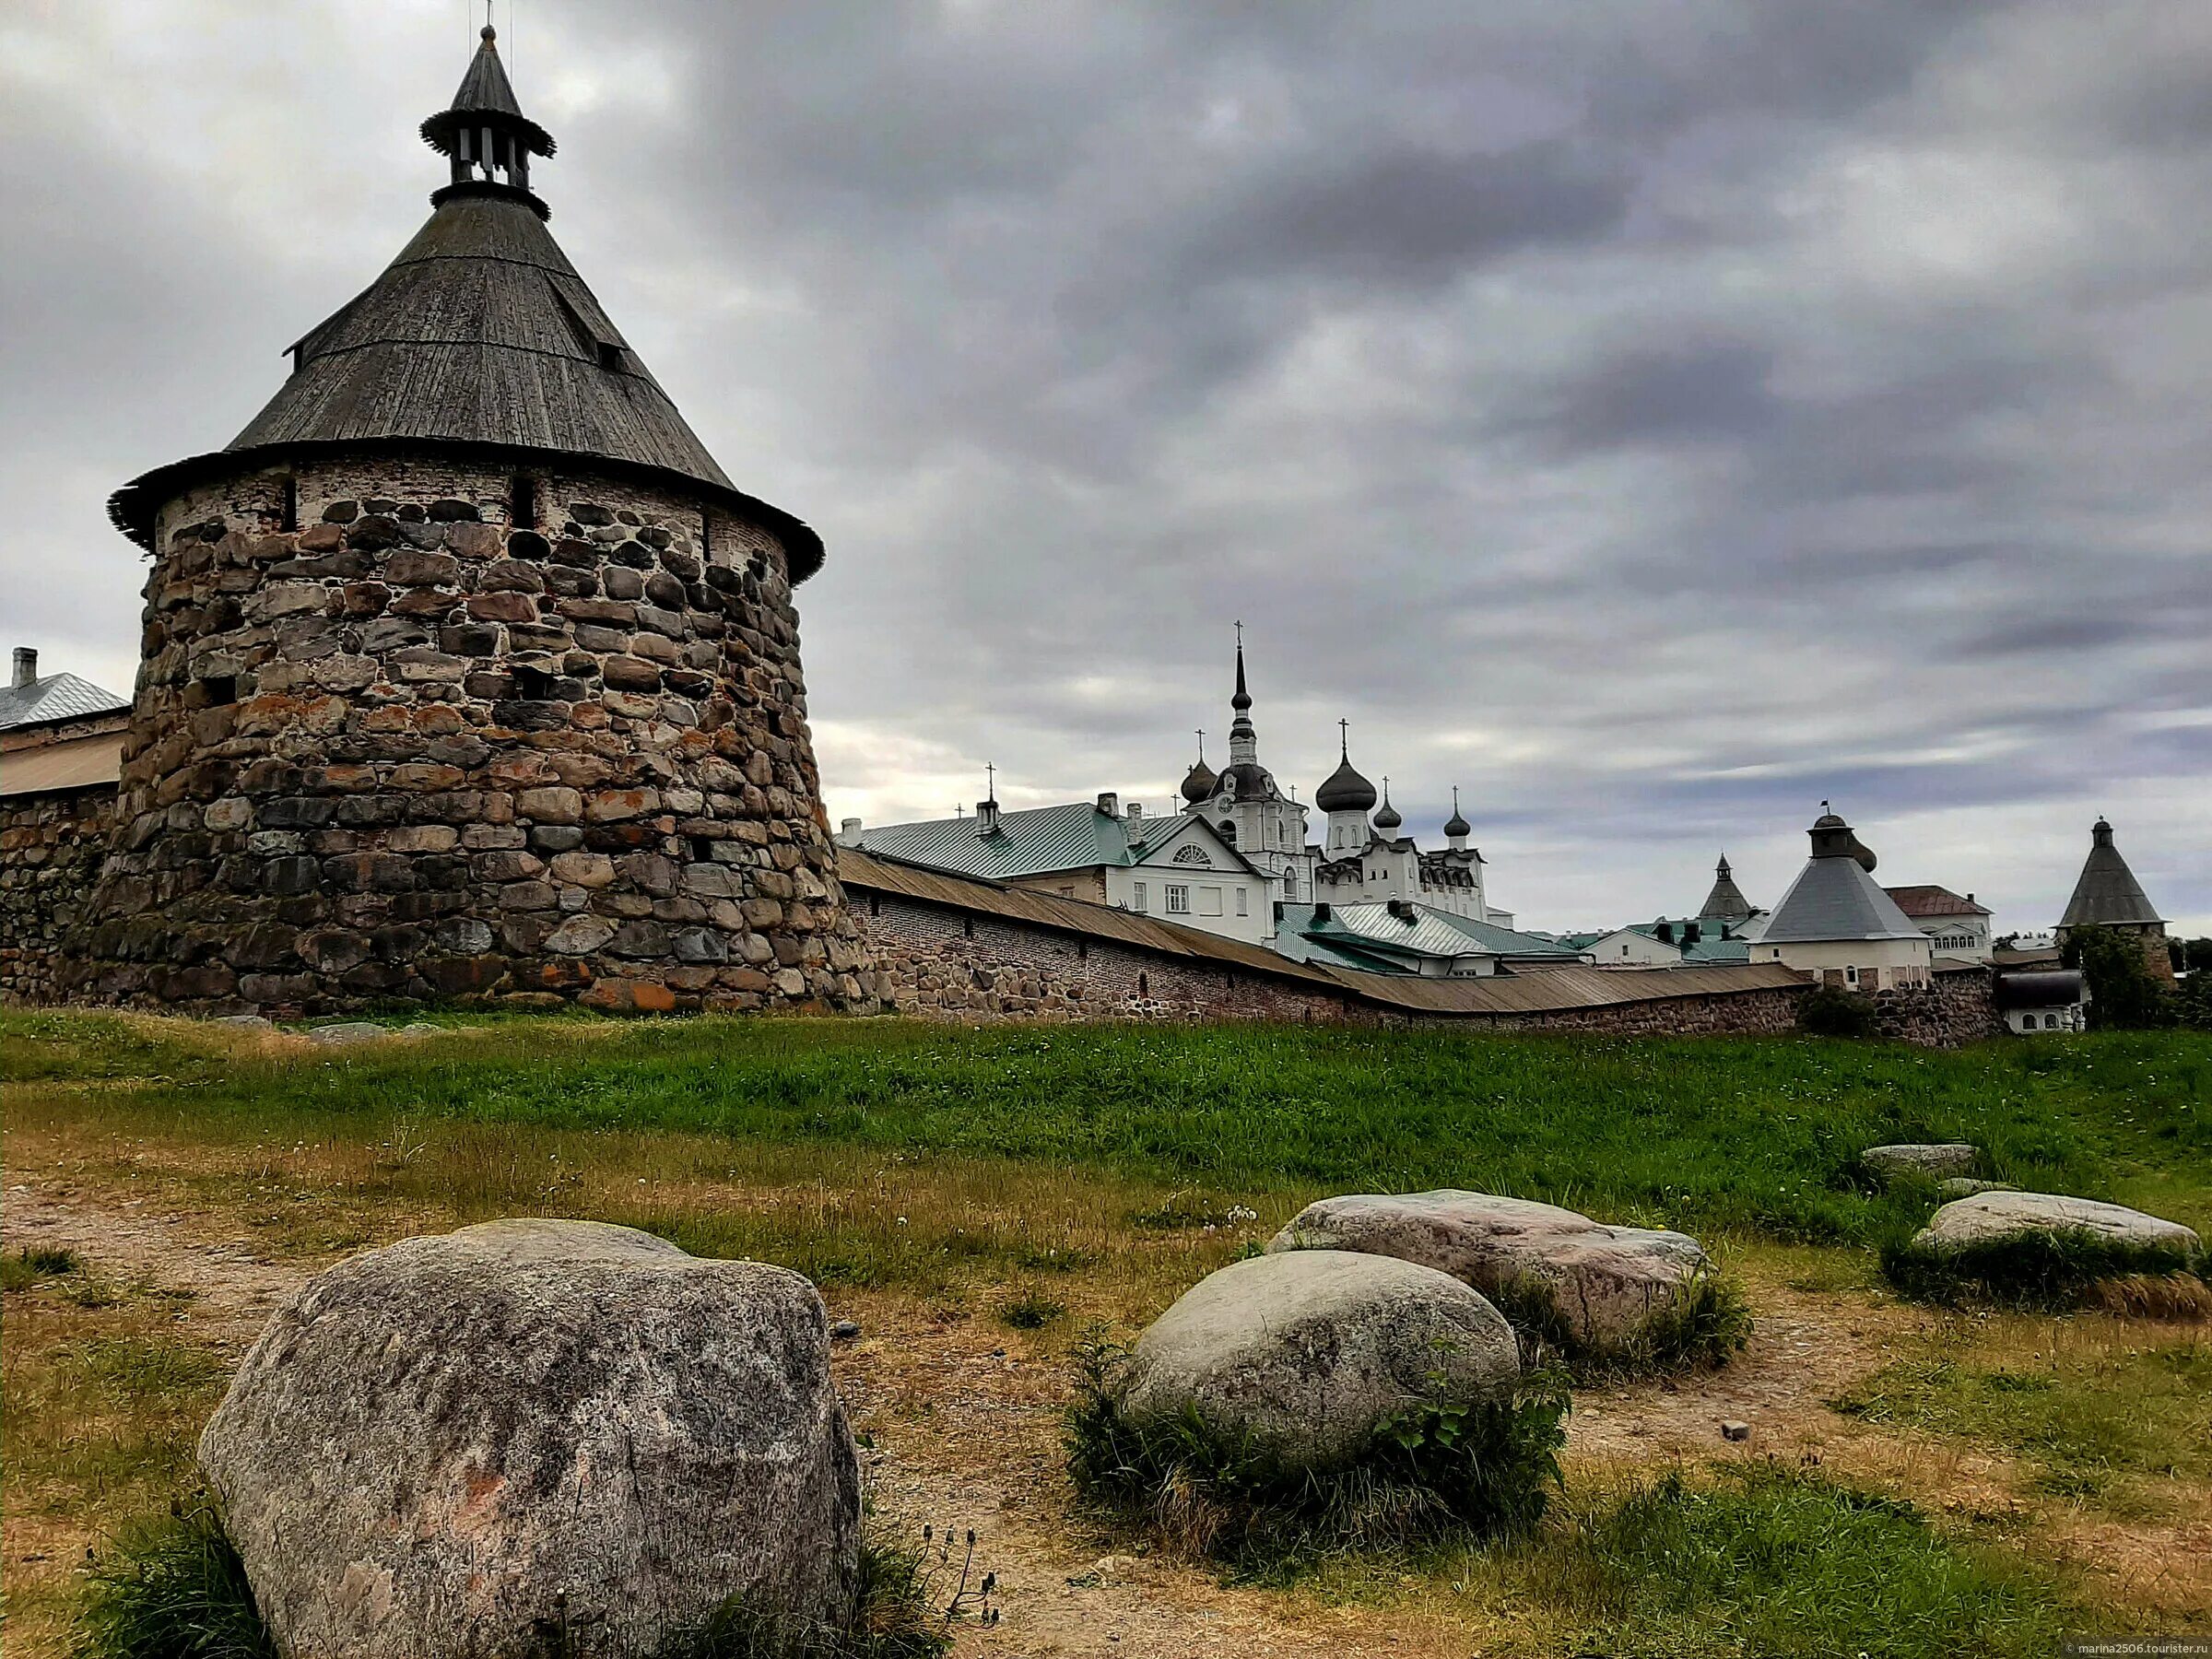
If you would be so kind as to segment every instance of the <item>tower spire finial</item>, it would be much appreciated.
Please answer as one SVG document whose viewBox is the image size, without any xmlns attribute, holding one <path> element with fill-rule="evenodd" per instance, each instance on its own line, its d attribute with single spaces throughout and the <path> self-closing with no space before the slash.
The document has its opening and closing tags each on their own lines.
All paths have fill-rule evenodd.
<svg viewBox="0 0 2212 1659">
<path fill-rule="evenodd" d="M 1204 728 L 1195 728 L 1195 735 L 1198 740 L 1197 758 L 1199 764 L 1204 764 L 1204 739 L 1206 733 Z"/>
<path fill-rule="evenodd" d="M 1251 708 L 1252 700 L 1247 687 L 1241 634 L 1242 625 L 1241 619 L 1234 624 L 1236 634 L 1236 658 L 1235 689 L 1232 699 L 1232 709 L 1241 715 Z"/>
<path fill-rule="evenodd" d="M 1348 718 L 1340 718 L 1338 723 L 1340 729 L 1340 760 L 1348 761 Z"/>
</svg>

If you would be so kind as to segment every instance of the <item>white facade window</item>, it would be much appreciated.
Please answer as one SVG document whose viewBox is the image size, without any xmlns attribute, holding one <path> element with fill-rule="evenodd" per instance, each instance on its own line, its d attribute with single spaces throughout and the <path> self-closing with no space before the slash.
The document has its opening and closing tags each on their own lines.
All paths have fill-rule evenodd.
<svg viewBox="0 0 2212 1659">
<path fill-rule="evenodd" d="M 1243 917 L 1249 915 L 1248 901 L 1248 895 L 1245 889 L 1240 888 L 1236 892 L 1235 914 Z"/>
<path fill-rule="evenodd" d="M 1145 912 L 1147 907 L 1147 884 L 1143 882 L 1133 883 L 1131 907 L 1134 912 L 1141 913 Z"/>
<path fill-rule="evenodd" d="M 1855 987 L 1859 982 L 1859 969 L 1853 965 L 1845 967 L 1845 978 L 1848 984 Z"/>
<path fill-rule="evenodd" d="M 1164 888 L 1166 912 L 1171 914 L 1187 914 L 1190 911 L 1190 889 L 1186 885 L 1170 884 Z"/>
<path fill-rule="evenodd" d="M 1223 896 L 1221 888 L 1208 886 L 1198 888 L 1198 914 L 1218 917 L 1223 914 Z"/>
</svg>

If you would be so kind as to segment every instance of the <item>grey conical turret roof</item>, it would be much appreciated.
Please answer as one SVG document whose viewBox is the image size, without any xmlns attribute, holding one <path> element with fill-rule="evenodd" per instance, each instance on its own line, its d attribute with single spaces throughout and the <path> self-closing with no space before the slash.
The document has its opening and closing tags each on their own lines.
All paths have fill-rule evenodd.
<svg viewBox="0 0 2212 1659">
<path fill-rule="evenodd" d="M 524 114 L 498 52 L 496 29 L 488 24 L 481 31 L 480 43 L 448 108 L 426 119 L 420 130 L 426 141 L 442 153 L 452 154 L 456 132 L 463 126 L 488 123 L 513 132 L 537 155 L 550 157 L 555 151 L 555 143 L 546 130 Z"/>
<path fill-rule="evenodd" d="M 1765 924 L 1758 937 L 1769 944 L 1920 938 L 1923 934 L 1862 865 L 1861 846 L 1847 822 L 1830 812 L 1816 822 L 1811 830 L 1811 857 Z"/>
<path fill-rule="evenodd" d="M 158 468 L 116 491 L 109 513 L 124 533 L 150 549 L 155 513 L 183 487 L 251 460 L 272 464 L 338 451 L 439 449 L 501 453 L 518 461 L 578 460 L 690 486 L 769 525 L 786 545 L 793 580 L 805 581 L 823 561 L 819 536 L 796 518 L 739 491 L 692 430 L 556 243 L 535 194 L 513 184 L 469 178 L 437 191 L 431 218 L 369 288 L 289 347 L 294 371 L 269 403 L 224 450 Z M 455 103 L 424 126 L 439 148 L 447 118 L 499 121 L 527 142 L 523 120 L 488 34 Z M 460 99 L 482 100 L 482 111 L 462 111 Z"/>
<path fill-rule="evenodd" d="M 1747 920 L 1757 912 L 1735 882 L 1729 863 L 1724 853 L 1716 866 L 1714 882 L 1699 912 L 1699 918 L 1733 922 Z"/>
<path fill-rule="evenodd" d="M 2059 925 L 2068 928 L 2095 925 L 2159 924 L 2163 923 L 2114 842 L 2112 825 L 2100 817 L 2092 828 L 2092 846 Z"/>
</svg>

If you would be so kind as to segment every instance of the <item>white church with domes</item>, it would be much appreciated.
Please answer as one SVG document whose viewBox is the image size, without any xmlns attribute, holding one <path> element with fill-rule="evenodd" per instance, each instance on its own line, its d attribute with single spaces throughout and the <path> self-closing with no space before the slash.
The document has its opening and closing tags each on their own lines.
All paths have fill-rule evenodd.
<svg viewBox="0 0 2212 1659">
<path fill-rule="evenodd" d="M 1340 764 L 1315 793 L 1313 804 L 1325 817 L 1320 843 L 1309 841 L 1308 806 L 1285 794 L 1259 757 L 1241 637 L 1237 648 L 1229 765 L 1217 774 L 1200 757 L 1180 786 L 1185 812 L 1205 821 L 1277 886 L 1277 900 L 1291 904 L 1418 903 L 1480 924 L 1511 929 L 1512 916 L 1487 906 L 1482 854 L 1468 842 L 1473 830 L 1453 795 L 1453 813 L 1442 827 L 1445 847 L 1425 852 L 1405 830 L 1403 818 L 1389 801 L 1386 778 L 1382 793 L 1352 765 L 1348 756 L 1348 723 L 1340 722 Z"/>
</svg>

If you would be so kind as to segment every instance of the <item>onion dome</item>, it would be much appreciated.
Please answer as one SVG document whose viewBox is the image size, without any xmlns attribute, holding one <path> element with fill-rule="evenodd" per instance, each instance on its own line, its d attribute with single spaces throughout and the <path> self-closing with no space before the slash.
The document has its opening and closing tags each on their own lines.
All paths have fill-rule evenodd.
<svg viewBox="0 0 2212 1659">
<path fill-rule="evenodd" d="M 1181 786 L 1181 797 L 1188 804 L 1195 806 L 1212 798 L 1218 784 L 1218 777 L 1201 758 L 1191 768 Z"/>
<path fill-rule="evenodd" d="M 1348 736 L 1340 736 L 1340 764 L 1317 790 L 1314 798 L 1315 805 L 1324 812 L 1352 811 L 1369 811 L 1376 806 L 1378 797 L 1374 785 L 1355 769 L 1348 760 Z"/>
<path fill-rule="evenodd" d="M 1472 827 L 1461 812 L 1458 796 L 1458 788 L 1453 788 L 1453 812 L 1441 828 L 1446 837 L 1465 837 L 1471 834 Z"/>
<path fill-rule="evenodd" d="M 1373 823 L 1377 830 L 1388 832 L 1396 830 L 1403 825 L 1403 818 L 1390 802 L 1388 794 L 1388 780 L 1385 778 L 1381 809 L 1374 815 Z"/>
</svg>

